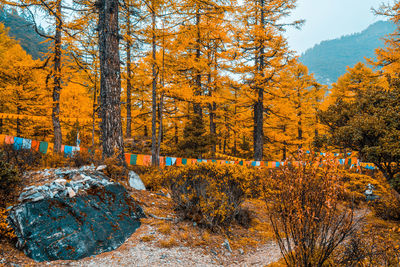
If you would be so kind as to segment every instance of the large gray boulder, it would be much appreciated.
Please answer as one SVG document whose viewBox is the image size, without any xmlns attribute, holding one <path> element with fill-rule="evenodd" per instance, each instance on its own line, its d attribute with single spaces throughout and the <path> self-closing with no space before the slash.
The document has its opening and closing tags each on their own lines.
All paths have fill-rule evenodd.
<svg viewBox="0 0 400 267">
<path fill-rule="evenodd" d="M 91 170 L 58 170 L 53 173 L 57 179 L 48 184 L 36 187 L 32 186 L 26 189 L 20 196 L 20 203 L 10 209 L 8 220 L 13 228 L 18 239 L 17 246 L 27 255 L 37 261 L 68 260 L 75 260 L 113 250 L 119 247 L 140 225 L 140 218 L 145 217 L 141 207 L 137 205 L 122 185 L 110 181 L 102 173 Z"/>
</svg>

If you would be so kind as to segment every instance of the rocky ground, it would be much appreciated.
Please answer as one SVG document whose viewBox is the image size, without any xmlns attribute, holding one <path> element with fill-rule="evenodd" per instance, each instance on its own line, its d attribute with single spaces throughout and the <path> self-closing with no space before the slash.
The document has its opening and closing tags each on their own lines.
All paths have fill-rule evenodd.
<svg viewBox="0 0 400 267">
<path fill-rule="evenodd" d="M 257 202 L 246 202 L 245 207 L 252 213 L 254 217 L 250 226 L 246 227 L 235 225 L 226 233 L 214 233 L 187 221 L 179 221 L 172 208 L 172 201 L 165 192 L 153 192 L 130 189 L 130 194 L 140 204 L 149 218 L 142 219 L 142 226 L 122 245 L 116 250 L 76 261 L 58 261 L 37 263 L 18 250 L 9 242 L 4 241 L 0 243 L 0 265 L 11 266 L 44 266 L 48 265 L 57 266 L 71 265 L 76 266 L 265 266 L 279 260 L 281 256 L 277 245 L 272 239 L 272 234 L 267 223 L 266 216 L 261 212 L 263 203 Z M 26 185 L 37 185 L 49 182 L 47 172 L 32 173 L 26 177 Z"/>
</svg>

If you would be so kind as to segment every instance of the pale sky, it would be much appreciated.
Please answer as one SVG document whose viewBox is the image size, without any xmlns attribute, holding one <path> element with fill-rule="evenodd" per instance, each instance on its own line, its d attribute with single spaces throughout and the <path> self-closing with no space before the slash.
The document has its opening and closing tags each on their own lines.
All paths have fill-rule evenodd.
<svg viewBox="0 0 400 267">
<path fill-rule="evenodd" d="M 300 54 L 307 49 L 324 40 L 334 39 L 340 36 L 362 31 L 371 24 L 379 20 L 384 20 L 383 16 L 375 16 L 371 10 L 372 7 L 377 8 L 383 3 L 393 3 L 393 0 L 297 0 L 297 7 L 292 13 L 291 20 L 305 19 L 306 21 L 301 30 L 292 29 L 288 29 L 286 33 L 290 48 L 296 51 Z"/>
</svg>

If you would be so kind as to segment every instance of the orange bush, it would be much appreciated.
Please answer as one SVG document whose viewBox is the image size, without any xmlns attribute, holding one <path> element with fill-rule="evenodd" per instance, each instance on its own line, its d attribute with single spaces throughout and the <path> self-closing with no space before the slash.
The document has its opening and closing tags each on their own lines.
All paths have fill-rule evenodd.
<svg viewBox="0 0 400 267">
<path fill-rule="evenodd" d="M 241 172 L 240 166 L 228 166 L 212 164 L 201 164 L 197 165 L 191 165 L 178 168 L 170 169 L 166 172 L 165 177 L 170 183 L 171 196 L 175 205 L 176 209 L 184 219 L 188 219 L 215 230 L 223 226 L 228 226 L 235 218 L 239 213 L 241 206 L 246 196 L 246 190 L 248 182 L 245 175 Z"/>
</svg>

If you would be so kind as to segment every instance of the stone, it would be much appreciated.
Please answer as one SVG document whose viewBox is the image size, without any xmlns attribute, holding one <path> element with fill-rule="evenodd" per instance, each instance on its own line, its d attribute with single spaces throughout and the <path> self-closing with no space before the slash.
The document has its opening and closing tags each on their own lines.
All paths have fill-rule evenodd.
<svg viewBox="0 0 400 267">
<path fill-rule="evenodd" d="M 65 186 L 67 182 L 67 180 L 62 178 L 61 178 L 54 180 L 54 183 L 59 184 Z"/>
<path fill-rule="evenodd" d="M 69 187 L 67 188 L 68 196 L 68 197 L 72 198 L 73 197 L 76 195 L 75 191 Z"/>
<path fill-rule="evenodd" d="M 17 236 L 17 247 L 23 251 L 26 255 L 39 262 L 58 260 L 76 260 L 116 249 L 140 226 L 140 218 L 146 217 L 143 211 L 122 185 L 110 182 L 104 179 L 100 180 L 86 177 L 87 181 L 82 181 L 82 187 L 90 180 L 90 187 L 83 192 L 76 192 L 70 187 L 64 187 L 50 197 L 49 191 L 54 190 L 54 186 L 49 185 L 32 188 L 20 195 L 21 203 L 13 207 L 9 211 L 8 221 Z M 86 173 L 87 177 L 92 177 L 91 173 Z"/>
<path fill-rule="evenodd" d="M 135 172 L 131 171 L 129 171 L 129 183 L 130 187 L 131 187 L 137 190 L 146 190 L 146 189 L 142 181 L 139 176 Z"/>
<path fill-rule="evenodd" d="M 96 170 L 97 171 L 101 171 L 107 168 L 107 166 L 105 165 L 101 165 L 97 167 Z"/>
<path fill-rule="evenodd" d="M 231 253 L 232 253 L 232 250 L 230 246 L 228 238 L 227 240 L 226 238 L 222 245 L 224 247 Z"/>
</svg>

